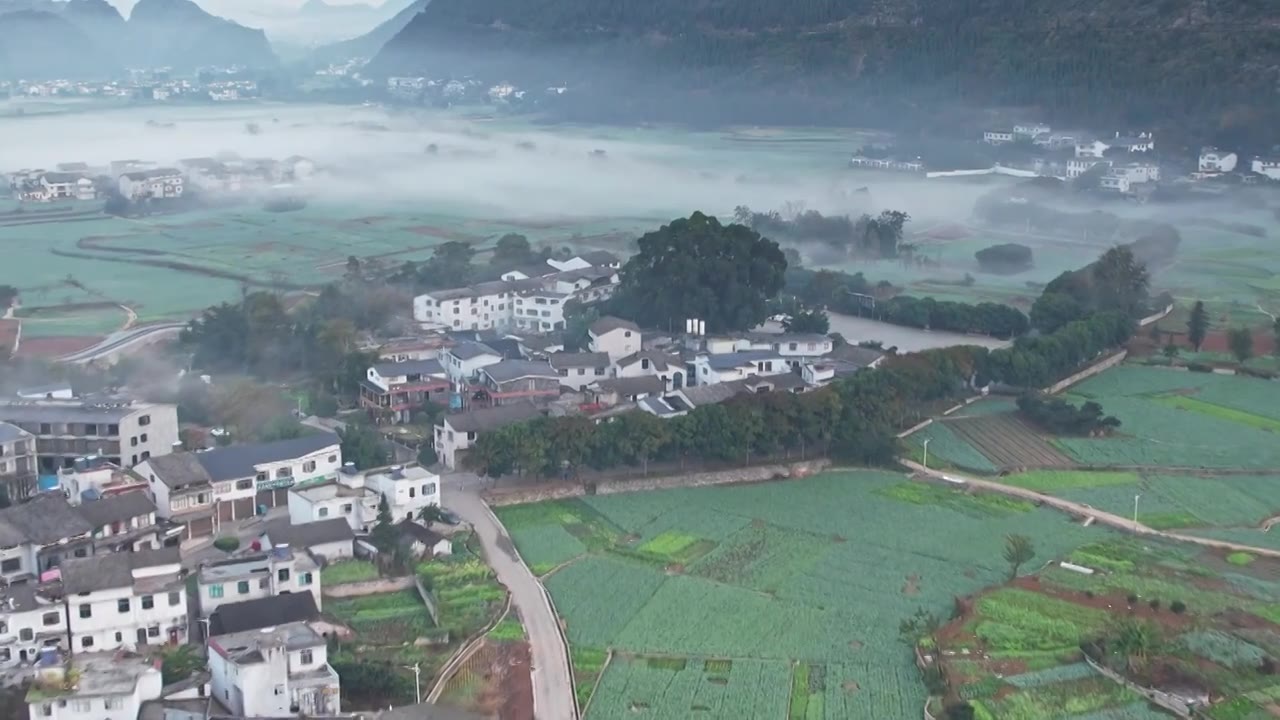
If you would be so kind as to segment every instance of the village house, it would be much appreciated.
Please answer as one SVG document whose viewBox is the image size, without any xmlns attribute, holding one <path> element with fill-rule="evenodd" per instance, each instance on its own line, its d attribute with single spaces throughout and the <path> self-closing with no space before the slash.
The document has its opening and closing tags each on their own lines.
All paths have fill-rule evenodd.
<svg viewBox="0 0 1280 720">
<path fill-rule="evenodd" d="M 1110 168 L 1112 164 L 1112 161 L 1090 156 L 1088 157 L 1079 157 L 1068 160 L 1066 168 L 1066 177 L 1069 179 L 1075 179 L 1092 170 L 1095 166 L 1100 165 Z"/>
<path fill-rule="evenodd" d="M 473 446 L 481 435 L 511 424 L 530 420 L 544 413 L 530 401 L 479 409 L 462 413 L 443 416 L 434 429 L 434 448 L 441 463 L 450 470 L 459 467 L 466 450 Z"/>
<path fill-rule="evenodd" d="M 54 475 L 59 468 L 72 468 L 78 458 L 98 455 L 121 467 L 132 467 L 149 458 L 170 453 L 179 442 L 177 411 L 174 405 L 133 402 L 89 402 L 77 400 L 27 400 L 0 403 L 0 421 L 11 423 L 34 435 L 41 474 Z"/>
<path fill-rule="evenodd" d="M 609 316 L 605 316 L 595 321 L 588 329 L 589 348 L 593 352 L 604 352 L 612 359 L 621 358 L 639 352 L 642 348 L 642 334 L 639 327 L 631 321 Z"/>
<path fill-rule="evenodd" d="M 69 172 L 43 173 L 40 178 L 40 186 L 44 199 L 48 201 L 65 200 L 94 200 L 97 196 L 96 188 L 92 180 L 82 174 Z"/>
<path fill-rule="evenodd" d="M 543 261 L 513 268 L 502 273 L 501 279 L 506 281 L 525 280 L 541 278 L 547 277 L 561 271 L 547 262 Z"/>
<path fill-rule="evenodd" d="M 8 582 L 19 580 L 39 580 L 59 566 L 63 560 L 71 558 L 87 558 L 93 554 L 92 526 L 66 500 L 60 493 L 44 493 L 36 496 L 27 502 L 0 509 L 0 578 Z"/>
<path fill-rule="evenodd" d="M 163 684 L 159 662 L 145 656 L 103 652 L 76 654 L 74 663 L 75 683 L 67 683 L 68 667 L 61 664 L 61 658 L 52 653 L 42 658 L 34 680 L 26 695 L 29 717 L 35 720 L 100 720 L 108 718 L 131 720 L 138 717 L 143 703 L 160 698 Z"/>
<path fill-rule="evenodd" d="M 573 353 L 559 352 L 548 355 L 549 366 L 559 375 L 559 385 L 576 391 L 580 391 L 601 379 L 612 375 L 612 367 L 608 353 Z"/>
<path fill-rule="evenodd" d="M 34 582 L 0 586 L 0 669 L 10 669 L 31 664 L 37 661 L 43 648 L 65 649 L 67 635 L 66 614 L 61 599 L 42 589 Z"/>
<path fill-rule="evenodd" d="M 611 297 L 619 286 L 620 278 L 617 270 L 609 267 L 591 267 L 566 271 L 544 278 L 543 282 L 556 291 L 584 304 L 599 302 Z"/>
<path fill-rule="evenodd" d="M 319 482 L 334 476 L 342 465 L 340 439 L 332 433 L 320 432 L 280 441 L 225 446 L 198 453 L 177 453 L 184 456 L 182 462 L 151 464 L 147 470 L 139 469 L 140 474 L 155 476 L 150 485 L 163 514 L 170 475 L 181 480 L 202 480 L 212 487 L 216 524 L 253 517 L 261 507 L 271 508 L 286 505 L 288 489 L 298 483 Z"/>
<path fill-rule="evenodd" d="M 586 266 L 544 274 L 537 268 L 508 270 L 501 280 L 477 283 L 464 287 L 433 291 L 415 297 L 413 303 L 413 318 L 427 328 L 436 329 L 481 331 L 506 329 L 512 327 L 545 333 L 565 329 L 564 306 L 571 300 L 586 303 L 599 301 L 611 296 L 619 281 L 617 268 L 610 266 Z"/>
<path fill-rule="evenodd" d="M 382 498 L 386 498 L 393 518 L 408 520 L 416 519 L 422 509 L 430 505 L 441 506 L 441 487 L 439 475 L 417 465 L 402 466 L 394 465 L 384 468 L 379 468 L 358 473 L 344 472 L 339 477 L 339 482 L 349 483 L 354 487 L 361 486 L 373 490 Z"/>
<path fill-rule="evenodd" d="M 310 592 L 318 607 L 322 608 L 320 565 L 306 550 L 295 550 L 287 546 L 276 546 L 265 552 L 225 559 L 201 565 L 197 572 L 196 592 L 200 617 L 206 618 L 224 603 L 237 602 L 288 593 Z"/>
<path fill-rule="evenodd" d="M 0 422 L 0 485 L 11 502 L 26 498 L 36 491 L 38 478 L 35 436 L 19 427 L 8 423 Z"/>
<path fill-rule="evenodd" d="M 1251 162 L 1251 170 L 1255 173 L 1264 176 L 1273 181 L 1280 181 L 1280 157 L 1272 158 L 1254 157 Z"/>
<path fill-rule="evenodd" d="M 96 553 L 111 552 L 117 553 L 158 549 L 163 545 L 161 531 L 156 522 L 156 506 L 145 489 L 139 488 L 126 492 L 113 494 L 83 502 L 75 508 L 90 526 Z"/>
<path fill-rule="evenodd" d="M 1052 129 L 1048 124 L 1036 122 L 1030 123 L 1020 123 L 1013 126 L 1013 135 L 1023 138 L 1034 138 L 1051 133 Z"/>
<path fill-rule="evenodd" d="M 998 145 L 1012 143 L 1015 141 L 1016 137 L 1013 130 L 989 130 L 983 132 L 983 142 L 993 145 Z"/>
<path fill-rule="evenodd" d="M 313 556 L 329 562 L 354 556 L 354 536 L 353 528 L 343 517 L 333 518 L 296 524 L 289 519 L 276 520 L 269 524 L 261 537 L 263 546 L 268 547 L 287 546 L 295 550 L 307 551 Z"/>
<path fill-rule="evenodd" d="M 658 376 L 642 376 L 625 378 L 610 378 L 597 381 L 591 384 L 586 388 L 594 404 L 602 408 L 611 408 L 628 403 L 633 403 L 648 397 L 658 397 L 669 390 L 665 382 Z"/>
<path fill-rule="evenodd" d="M 699 354 L 694 361 L 696 385 L 711 385 L 745 379 L 752 375 L 765 376 L 792 372 L 792 368 L 779 352 L 772 351 L 743 351 L 723 354 Z"/>
<path fill-rule="evenodd" d="M 566 260 L 548 259 L 547 264 L 560 271 L 568 271 L 584 269 L 593 267 L 619 269 L 623 262 L 613 253 L 602 250 L 594 250 L 578 254 Z"/>
<path fill-rule="evenodd" d="M 173 168 L 157 168 L 155 169 L 122 173 L 118 179 L 118 188 L 121 195 L 131 200 L 154 199 L 173 199 L 183 196 L 185 178 L 180 170 Z"/>
<path fill-rule="evenodd" d="M 149 645 L 184 644 L 188 637 L 187 594 L 183 583 L 187 573 L 182 568 L 178 548 L 166 548 L 161 550 L 117 553 L 92 558 L 67 560 L 61 568 L 62 588 L 67 606 L 68 626 L 73 652 L 95 652 L 121 649 L 140 650 Z"/>
<path fill-rule="evenodd" d="M 690 384 L 687 380 L 688 371 L 680 357 L 655 350 L 643 350 L 615 360 L 615 376 L 620 379 L 654 377 L 659 379 L 668 391 Z"/>
<path fill-rule="evenodd" d="M 538 288 L 519 292 L 515 297 L 511 324 L 517 329 L 546 333 L 563 330 L 565 326 L 564 307 L 573 295 L 552 289 Z"/>
<path fill-rule="evenodd" d="M 849 162 L 849 167 L 856 168 L 897 171 L 902 172 L 923 172 L 924 164 L 920 159 L 910 160 L 900 160 L 892 157 L 882 158 L 872 158 L 859 155 L 854 155 Z"/>
<path fill-rule="evenodd" d="M 464 384 L 477 381 L 481 368 L 503 361 L 504 357 L 502 353 L 482 343 L 466 341 L 458 343 L 441 354 L 441 362 L 449 379 L 456 384 Z"/>
<path fill-rule="evenodd" d="M 452 555 L 452 540 L 432 530 L 417 522 L 404 520 L 395 525 L 399 531 L 402 545 L 407 548 L 412 557 L 419 558 L 426 558 L 447 557 Z"/>
<path fill-rule="evenodd" d="M 353 533 L 368 534 L 376 523 L 380 496 L 371 489 L 343 484 L 335 479 L 294 489 L 289 494 L 288 505 L 290 522 L 295 525 L 310 524 L 339 518 L 347 523 Z"/>
<path fill-rule="evenodd" d="M 210 536 L 215 532 L 217 525 L 217 508 L 214 498 L 214 490 L 209 474 L 198 461 L 195 454 L 185 452 L 148 459 L 138 469 L 139 474 L 148 479 L 150 492 L 156 504 L 158 516 L 181 529 L 178 535 L 178 541 L 190 541 Z"/>
<path fill-rule="evenodd" d="M 1233 172 L 1238 164 L 1238 157 L 1236 153 L 1220 150 L 1214 147 L 1204 147 L 1200 152 L 1197 172 L 1201 175 L 1215 175 Z"/>
<path fill-rule="evenodd" d="M 529 401 L 537 402 L 554 399 L 560 395 L 560 377 L 557 371 L 545 362 L 522 360 L 505 360 L 481 368 L 476 382 L 467 388 L 469 400 L 482 405 L 503 405 Z"/>
<path fill-rule="evenodd" d="M 409 422 L 413 410 L 423 407 L 428 402 L 433 401 L 447 403 L 448 393 L 451 386 L 446 372 L 438 360 L 430 359 L 377 364 L 368 368 L 365 379 L 360 384 L 360 405 L 397 423 Z"/>
<path fill-rule="evenodd" d="M 328 663 L 326 639 L 305 623 L 295 622 L 278 626 L 216 636 L 209 640 L 208 664 L 211 673 L 214 698 L 238 717 L 257 718 L 275 718 L 297 715 L 313 717 L 336 716 L 340 711 L 340 685 L 338 675 Z"/>
<path fill-rule="evenodd" d="M 103 457 L 92 456 L 77 459 L 72 468 L 60 468 L 57 473 L 58 487 L 73 506 L 89 500 L 102 498 L 135 490 L 149 491 L 148 481 L 134 470 L 122 468 Z"/>
<path fill-rule="evenodd" d="M 399 363 L 411 361 L 420 361 L 437 359 L 443 350 L 453 345 L 454 341 L 447 335 L 443 333 L 437 333 L 432 335 L 420 337 L 405 337 L 388 340 L 372 348 L 362 348 L 374 350 L 378 355 L 380 361 L 391 363 Z"/>
<path fill-rule="evenodd" d="M 222 604 L 209 616 L 208 633 L 210 637 L 278 626 L 295 622 L 311 623 L 320 620 L 320 612 L 311 593 L 289 593 L 246 601 Z"/>
</svg>

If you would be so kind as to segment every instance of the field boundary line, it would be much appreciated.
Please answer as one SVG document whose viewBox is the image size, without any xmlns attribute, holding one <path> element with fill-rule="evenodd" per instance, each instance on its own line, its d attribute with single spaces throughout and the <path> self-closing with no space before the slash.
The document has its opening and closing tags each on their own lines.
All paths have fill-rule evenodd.
<svg viewBox="0 0 1280 720">
<path fill-rule="evenodd" d="M 907 458 L 899 458 L 899 463 L 914 471 L 917 478 L 921 474 L 927 477 L 940 479 L 953 485 L 959 484 L 980 490 L 991 491 L 1039 503 L 1080 518 L 1093 518 L 1098 522 L 1126 532 L 1163 538 L 1222 550 L 1243 551 L 1262 556 L 1280 559 L 1280 550 L 1153 529 L 1141 523 L 1069 500 L 956 472 L 945 473 L 927 468 Z"/>
<path fill-rule="evenodd" d="M 543 579 L 550 578 L 556 573 L 573 564 L 582 560 L 590 556 L 594 553 L 588 552 L 570 559 L 558 565 L 547 571 L 544 575 L 540 576 L 535 575 L 541 584 Z M 532 573 L 532 566 L 530 570 Z"/>
<path fill-rule="evenodd" d="M 599 687 L 602 683 L 609 666 L 614 656 L 614 650 L 610 646 L 607 650 L 606 658 L 598 674 L 595 682 L 592 687 L 591 692 L 587 699 L 587 703 L 581 708 L 581 716 L 585 717 L 597 694 Z M 576 685 L 575 687 L 575 698 L 576 696 Z M 572 666 L 572 659 L 570 663 Z"/>
<path fill-rule="evenodd" d="M 426 699 L 432 703 L 437 702 L 448 683 L 465 662 L 469 660 L 486 641 L 488 633 L 510 614 L 511 606 L 511 593 L 508 592 L 503 611 L 484 628 L 461 645 L 457 651 L 442 668 Z"/>
</svg>

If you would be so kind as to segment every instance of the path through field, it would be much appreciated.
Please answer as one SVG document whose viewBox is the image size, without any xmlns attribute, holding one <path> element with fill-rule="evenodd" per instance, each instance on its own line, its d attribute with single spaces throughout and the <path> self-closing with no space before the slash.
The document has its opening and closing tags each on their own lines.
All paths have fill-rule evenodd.
<svg viewBox="0 0 1280 720">
<path fill-rule="evenodd" d="M 909 459 L 900 458 L 899 462 L 913 471 L 954 484 L 958 481 L 974 487 L 1028 500 L 1055 508 L 1076 516 L 1093 518 L 1098 522 L 1128 532 L 1141 535 L 1148 535 L 1230 551 L 1240 551 L 1280 559 L 1280 551 L 1238 543 L 1211 539 L 1171 532 L 1155 530 L 1141 523 L 1079 503 L 1027 489 L 1003 484 L 952 471 L 945 472 L 929 469 Z"/>
</svg>

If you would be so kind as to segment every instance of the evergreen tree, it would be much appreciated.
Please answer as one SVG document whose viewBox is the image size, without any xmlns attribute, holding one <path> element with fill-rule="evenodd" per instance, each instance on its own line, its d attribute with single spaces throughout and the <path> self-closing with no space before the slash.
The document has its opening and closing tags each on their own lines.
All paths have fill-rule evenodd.
<svg viewBox="0 0 1280 720">
<path fill-rule="evenodd" d="M 1192 309 L 1188 322 L 1188 338 L 1194 350 L 1199 352 L 1207 335 L 1209 323 L 1208 314 L 1203 301 L 1197 300 Z"/>
</svg>

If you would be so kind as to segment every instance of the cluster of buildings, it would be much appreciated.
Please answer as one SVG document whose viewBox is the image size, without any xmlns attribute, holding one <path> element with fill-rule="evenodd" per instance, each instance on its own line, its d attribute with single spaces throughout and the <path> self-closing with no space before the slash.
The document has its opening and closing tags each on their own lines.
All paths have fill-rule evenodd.
<svg viewBox="0 0 1280 720">
<path fill-rule="evenodd" d="M 387 93 L 395 100 L 414 102 L 428 100 L 447 102 L 459 102 L 467 99 L 482 100 L 497 104 L 518 103 L 539 96 L 506 82 L 488 85 L 475 78 L 451 79 L 435 79 L 419 76 L 414 77 L 402 76 L 386 78 Z M 564 86 L 546 87 L 541 97 L 559 97 L 569 90 Z M 332 66 L 323 72 L 330 75 L 340 74 L 339 69 Z"/>
<path fill-rule="evenodd" d="M 380 423 L 410 422 L 415 411 L 435 402 L 450 409 L 434 426 L 432 442 L 439 460 L 452 469 L 480 435 L 506 425 L 545 415 L 581 414 L 601 423 L 627 411 L 647 412 L 664 418 L 682 415 L 699 406 L 721 402 L 740 393 L 777 391 L 799 393 L 823 386 L 839 376 L 877 365 L 883 355 L 876 350 L 845 346 L 837 348 L 829 337 L 813 334 L 747 332 L 708 338 L 692 320 L 684 333 L 643 329 L 628 320 L 603 316 L 589 327 L 585 349 L 568 353 L 561 338 L 566 327 L 565 307 L 570 303 L 588 304 L 610 297 L 618 284 L 619 259 L 610 253 L 597 251 L 504 272 L 500 280 L 426 293 L 413 299 L 414 316 L 424 331 L 422 336 L 393 341 L 377 348 L 381 361 L 368 367 L 360 389 L 360 404 Z"/>
<path fill-rule="evenodd" d="M 29 202 L 86 201 L 117 195 L 131 201 L 177 199 L 192 189 L 207 193 L 237 193 L 263 190 L 280 185 L 303 181 L 315 172 L 315 162 L 296 155 L 282 160 L 267 158 L 243 158 L 227 152 L 216 157 L 189 158 L 180 160 L 174 165 L 163 166 L 155 162 L 134 159 L 113 161 L 104 165 L 93 165 L 83 162 L 60 163 L 52 170 L 39 168 L 14 171 L 2 175 L 15 200 Z"/>
<path fill-rule="evenodd" d="M 122 100 L 167 102 L 180 101 L 220 102 L 253 99 L 261 96 L 257 82 L 253 80 L 214 76 L 207 79 L 172 77 L 168 69 L 148 70 L 130 70 L 129 80 L 102 81 L 59 79 L 38 81 L 21 80 L 11 84 L 0 83 L 0 96 L 4 95 L 37 98 L 72 97 L 85 98 L 117 98 Z M 214 69 L 215 74 L 227 75 L 226 70 Z"/>
<path fill-rule="evenodd" d="M 178 441 L 178 413 L 173 405 L 126 402 L 94 402 L 52 393 L 42 397 L 0 402 L 0 488 L 8 501 L 0 512 L 0 681 L 31 680 L 27 701 L 31 717 L 78 719 L 168 717 L 185 707 L 185 718 L 339 716 L 341 682 L 326 657 L 326 635 L 339 630 L 321 620 L 321 571 L 327 563 L 373 551 L 362 538 L 374 528 L 384 503 L 407 551 L 417 556 L 449 554 L 453 543 L 418 521 L 422 509 L 442 503 L 440 476 L 414 464 L 359 471 L 343 461 L 339 437 L 326 432 L 268 443 L 232 445 L 189 453 Z M 207 643 L 207 669 L 177 684 L 164 685 L 155 650 L 196 642 Z M 243 537 L 243 550 L 209 553 L 214 535 Z"/>
</svg>

